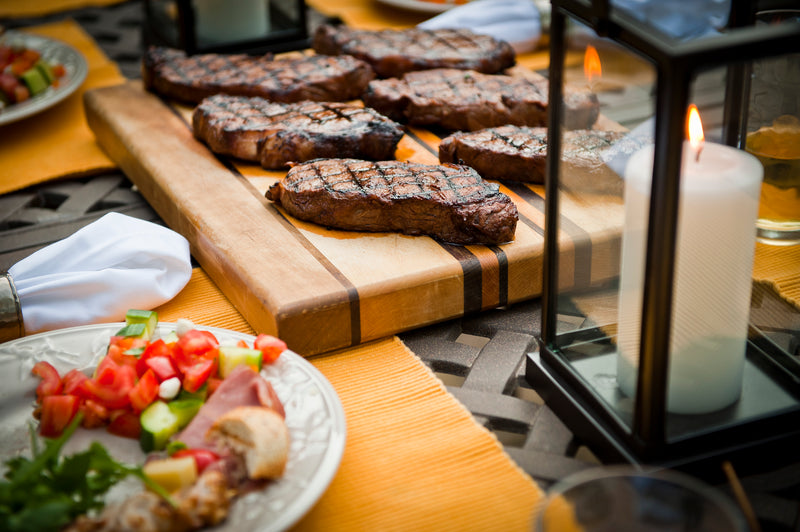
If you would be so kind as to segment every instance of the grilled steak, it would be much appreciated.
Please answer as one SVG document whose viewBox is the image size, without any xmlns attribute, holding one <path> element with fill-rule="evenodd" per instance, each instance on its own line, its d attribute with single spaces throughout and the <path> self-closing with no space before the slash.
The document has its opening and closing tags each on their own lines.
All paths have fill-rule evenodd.
<svg viewBox="0 0 800 532">
<path fill-rule="evenodd" d="M 429 165 L 396 161 L 373 162 L 351 159 L 320 159 L 292 167 L 282 181 L 270 187 L 265 196 L 296 217 L 322 225 L 341 229 L 370 232 L 396 231 L 412 235 L 428 235 L 443 241 L 458 244 L 498 244 L 513 240 L 518 216 L 516 207 L 508 196 L 500 192 L 497 185 L 486 182 L 470 167 L 455 165 Z"/>
<path fill-rule="evenodd" d="M 475 130 L 509 124 L 529 126 L 547 126 L 548 82 L 546 78 L 482 74 L 477 72 L 452 69 L 433 69 L 407 73 L 403 77 L 371 81 L 362 97 L 364 103 L 396 121 L 417 125 L 434 125 L 450 130 Z M 599 117 L 599 103 L 595 94 L 588 92 L 571 92 L 566 94 L 565 117 L 565 126 L 570 129 L 590 128 Z"/>
<path fill-rule="evenodd" d="M 316 55 L 278 59 L 273 59 L 271 55 L 257 57 L 241 55 L 203 54 L 187 56 L 182 51 L 163 47 L 149 47 L 143 61 L 143 79 L 145 87 L 164 96 L 188 102 L 196 103 L 208 96 L 220 93 L 247 96 L 258 96 L 281 102 L 294 102 L 304 100 L 327 101 L 344 101 L 358 98 L 375 74 L 367 64 L 349 55 L 331 56 Z"/>
<path fill-rule="evenodd" d="M 544 183 L 547 151 L 547 128 L 537 126 L 533 128 L 509 125 L 470 132 L 457 132 L 443 139 L 439 146 L 439 158 L 442 163 L 466 164 L 477 170 L 482 177 L 490 179 Z M 564 131 L 562 143 L 562 159 L 567 162 L 570 176 L 563 172 L 562 180 L 568 182 L 580 173 L 588 178 L 607 179 L 611 177 L 620 181 L 607 167 L 601 157 L 602 152 L 626 136 L 623 132 L 595 130 Z"/>
<path fill-rule="evenodd" d="M 418 28 L 411 28 L 399 30 L 360 30 L 325 24 L 317 28 L 312 43 L 313 49 L 319 53 L 331 55 L 348 54 L 363 60 L 370 64 L 378 77 L 399 77 L 407 72 L 435 68 L 446 68 L 467 69 L 490 74 L 498 72 L 515 65 L 515 53 L 510 44 L 487 35 L 478 34 L 466 29 L 445 29 L 429 30 Z"/>
<path fill-rule="evenodd" d="M 396 147 L 403 134 L 402 127 L 371 109 L 358 105 L 336 102 L 320 102 L 274 103 L 261 98 L 224 95 L 216 95 L 204 99 L 195 109 L 193 115 L 193 128 L 196 137 L 206 142 L 213 152 L 259 162 L 263 167 L 276 169 L 292 163 L 327 157 L 349 157 L 376 160 L 393 158 Z"/>
</svg>

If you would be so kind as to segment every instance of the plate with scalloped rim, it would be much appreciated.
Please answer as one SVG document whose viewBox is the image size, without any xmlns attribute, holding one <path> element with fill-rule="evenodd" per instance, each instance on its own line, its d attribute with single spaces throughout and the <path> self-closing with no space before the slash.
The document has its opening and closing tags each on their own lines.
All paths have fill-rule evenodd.
<svg viewBox="0 0 800 532">
<path fill-rule="evenodd" d="M 290 452 L 284 476 L 261 489 L 236 499 L 226 520 L 215 531 L 238 531 L 269 532 L 285 530 L 300 520 L 326 490 L 338 469 L 344 449 L 346 436 L 345 416 L 340 400 L 330 383 L 312 364 L 296 353 L 286 350 L 274 364 L 265 365 L 261 373 L 272 385 L 283 403 L 290 435 Z M 110 337 L 125 324 L 117 323 L 82 326 L 42 333 L 0 344 L 0 443 L 0 462 L 30 450 L 30 427 L 35 400 L 35 389 L 40 379 L 31 375 L 32 365 L 41 360 L 49 361 L 62 375 L 72 367 L 88 371 L 95 367 L 104 354 Z M 137 441 L 112 435 L 103 429 L 78 429 L 63 449 L 62 454 L 70 454 L 88 447 L 91 441 L 100 441 L 117 461 L 142 464 L 145 457 Z M 198 329 L 210 330 L 222 344 L 245 340 L 251 346 L 254 336 L 223 329 L 196 325 Z M 112 488 L 106 499 L 108 503 L 115 502 L 142 488 L 139 480 L 129 479 Z M 155 336 L 160 337 L 175 329 L 175 323 L 162 323 L 158 325 Z"/>
<path fill-rule="evenodd" d="M 0 125 L 6 124 L 29 117 L 52 107 L 59 103 L 71 95 L 79 88 L 86 78 L 88 73 L 88 63 L 80 52 L 66 43 L 35 34 L 18 31 L 9 30 L 0 35 L 0 43 L 11 45 L 20 45 L 40 52 L 42 57 L 49 62 L 65 66 L 65 76 L 60 79 L 58 87 L 50 86 L 44 91 L 23 102 L 8 105 L 0 110 Z"/>
</svg>

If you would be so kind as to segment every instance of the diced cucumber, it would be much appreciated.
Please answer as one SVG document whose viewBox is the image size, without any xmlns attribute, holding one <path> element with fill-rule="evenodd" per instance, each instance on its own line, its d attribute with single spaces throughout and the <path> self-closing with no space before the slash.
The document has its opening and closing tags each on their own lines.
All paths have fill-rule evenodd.
<svg viewBox="0 0 800 532">
<path fill-rule="evenodd" d="M 168 443 L 166 447 L 166 451 L 169 457 L 175 453 L 181 450 L 188 449 L 187 445 L 181 441 L 173 440 Z"/>
<path fill-rule="evenodd" d="M 39 70 L 45 80 L 47 81 L 48 85 L 52 85 L 57 78 L 55 74 L 51 65 L 43 60 L 39 60 L 34 66 Z"/>
<path fill-rule="evenodd" d="M 116 333 L 115 336 L 128 337 L 132 337 L 143 338 L 146 331 L 146 325 L 141 323 L 137 323 L 133 324 L 127 324 Z"/>
<path fill-rule="evenodd" d="M 221 377 L 225 378 L 232 372 L 234 368 L 242 364 L 250 366 L 260 371 L 262 364 L 262 355 L 261 351 L 255 349 L 237 346 L 227 346 L 223 345 L 219 347 L 219 372 Z"/>
<path fill-rule="evenodd" d="M 140 324 L 144 324 L 145 330 L 144 334 L 142 337 L 146 339 L 150 339 L 154 332 L 158 323 L 158 316 L 157 312 L 150 310 L 145 310 L 129 309 L 126 314 L 126 323 L 130 325 Z"/>
<path fill-rule="evenodd" d="M 198 390 L 194 392 L 190 392 L 182 388 L 181 389 L 176 399 L 177 400 L 183 400 L 194 399 L 199 400 L 203 402 L 207 399 L 208 395 L 208 383 L 204 383 Z"/>
<path fill-rule="evenodd" d="M 180 428 L 180 419 L 173 411 L 166 402 L 158 400 L 149 405 L 142 413 L 140 417 L 140 421 L 142 429 L 140 436 L 140 446 L 144 452 L 148 452 L 165 449 L 170 437 L 177 433 Z"/>
<path fill-rule="evenodd" d="M 21 77 L 27 86 L 32 96 L 35 95 L 46 90 L 49 86 L 49 84 L 39 70 L 34 66 L 22 73 Z"/>
<path fill-rule="evenodd" d="M 178 420 L 178 428 L 179 430 L 186 426 L 194 417 L 204 403 L 203 400 L 196 398 L 189 398 L 187 399 L 176 399 L 167 403 L 169 408 L 173 414 Z"/>
</svg>

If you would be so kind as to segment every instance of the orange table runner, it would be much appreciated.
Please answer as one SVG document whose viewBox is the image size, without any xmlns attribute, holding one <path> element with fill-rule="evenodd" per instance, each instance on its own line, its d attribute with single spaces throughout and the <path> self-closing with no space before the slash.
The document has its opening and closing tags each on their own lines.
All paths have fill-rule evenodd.
<svg viewBox="0 0 800 532">
<path fill-rule="evenodd" d="M 126 0 L 0 0 L 0 18 L 7 17 L 37 17 L 66 11 L 76 9 L 99 6 L 106 6 L 124 2 Z"/>
<path fill-rule="evenodd" d="M 395 336 L 359 346 L 309 358 L 310 362 L 330 381 L 343 404 L 347 427 L 346 447 L 340 467 L 330 486 L 310 512 L 296 525 L 295 530 L 351 531 L 356 530 L 487 530 L 530 531 L 533 509 L 543 492 L 507 455 L 493 435 L 475 422 L 471 415 L 445 388 L 423 363 Z M 161 321 L 174 321 L 182 317 L 203 325 L 227 328 L 250 334 L 254 332 L 200 268 L 195 270 L 189 283 L 177 297 L 157 309 Z"/>
</svg>

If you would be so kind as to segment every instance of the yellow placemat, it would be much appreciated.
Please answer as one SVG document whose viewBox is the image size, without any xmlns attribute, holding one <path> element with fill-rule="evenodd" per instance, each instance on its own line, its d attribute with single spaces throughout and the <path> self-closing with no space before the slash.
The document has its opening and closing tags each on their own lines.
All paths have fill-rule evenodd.
<svg viewBox="0 0 800 532">
<path fill-rule="evenodd" d="M 776 246 L 757 243 L 756 248 L 753 276 L 754 280 L 768 283 L 785 299 L 800 310 L 800 245 L 790 246 Z"/>
<path fill-rule="evenodd" d="M 125 79 L 116 64 L 108 59 L 88 34 L 74 20 L 65 20 L 60 22 L 28 28 L 27 31 L 68 43 L 81 52 L 87 60 L 89 69 L 87 78 L 81 87 L 68 98 L 51 108 L 30 117 L 0 127 L 0 169 L 0 195 L 55 178 L 86 175 L 115 168 L 114 163 L 102 152 L 86 122 L 82 97 L 86 90 L 122 83 Z"/>
<path fill-rule="evenodd" d="M 301 531 L 419 530 L 530 531 L 533 508 L 542 496 L 542 491 L 507 455 L 493 435 L 474 421 L 470 414 L 412 352 L 395 336 L 386 339 L 309 358 L 331 383 L 343 404 L 347 426 L 347 441 L 341 465 L 328 490 L 294 529 Z M 157 309 L 161 321 L 172 321 L 182 316 L 202 325 L 223 327 L 249 333 L 253 331 L 201 269 L 195 269 L 191 281 L 175 299 Z"/>
<path fill-rule="evenodd" d="M 369 29 L 402 28 L 414 26 L 436 14 L 420 12 L 397 8 L 381 3 L 376 0 L 307 0 L 306 4 L 324 15 L 341 19 L 346 25 L 354 28 Z"/>
<path fill-rule="evenodd" d="M 0 0 L 0 18 L 5 17 L 34 17 L 52 14 L 70 10 L 88 7 L 105 6 L 121 3 L 127 0 Z"/>
</svg>

